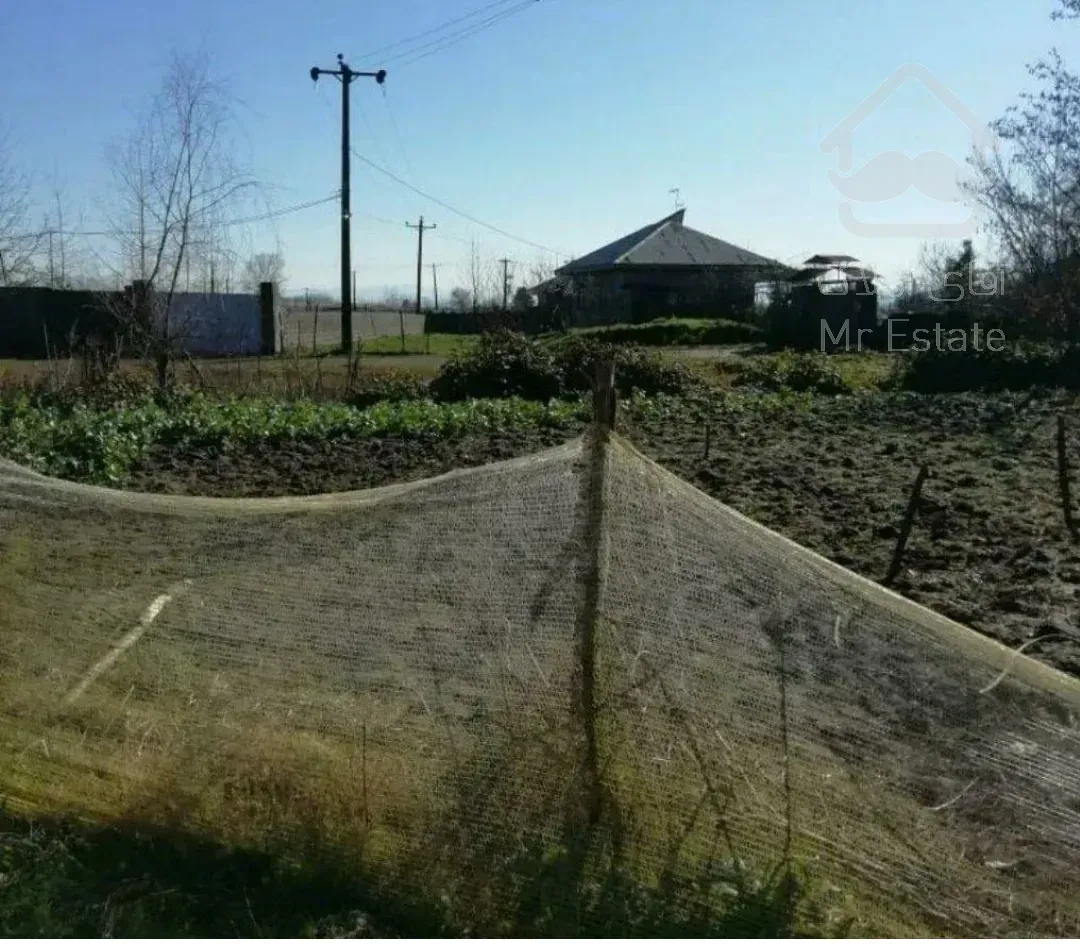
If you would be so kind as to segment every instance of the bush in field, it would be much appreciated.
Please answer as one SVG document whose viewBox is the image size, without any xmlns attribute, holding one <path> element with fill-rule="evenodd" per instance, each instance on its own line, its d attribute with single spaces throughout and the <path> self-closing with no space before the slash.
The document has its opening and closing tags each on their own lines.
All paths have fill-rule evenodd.
<svg viewBox="0 0 1080 945">
<path fill-rule="evenodd" d="M 749 359 L 739 372 L 734 381 L 736 385 L 771 391 L 787 390 L 825 394 L 844 394 L 853 392 L 853 386 L 827 354 L 820 352 L 801 352 L 785 351 L 778 354 Z"/>
<path fill-rule="evenodd" d="M 620 325 L 590 330 L 581 334 L 615 344 L 629 344 L 658 347 L 686 347 L 753 343 L 763 340 L 763 333 L 756 325 L 723 319 L 711 320 L 667 319 L 636 325 Z"/>
<path fill-rule="evenodd" d="M 1027 343 L 1006 346 L 1004 350 L 994 351 L 985 346 L 976 351 L 973 345 L 962 351 L 951 351 L 933 347 L 925 352 L 907 353 L 899 366 L 897 380 L 899 386 L 908 390 L 924 393 L 1023 390 L 1039 387 L 1053 387 L 1080 388 L 1080 347 L 1056 348 L 1049 345 Z"/>
<path fill-rule="evenodd" d="M 430 395 L 438 401 L 450 402 L 468 399 L 495 398 L 517 396 L 532 400 L 548 400 L 561 396 L 564 388 L 562 376 L 551 352 L 539 343 L 521 334 L 501 331 L 481 336 L 476 346 L 469 352 L 452 356 L 443 366 L 430 385 Z"/>
<path fill-rule="evenodd" d="M 584 335 L 573 338 L 558 349 L 556 359 L 567 392 L 583 392 L 590 389 L 598 361 L 611 359 L 615 361 L 615 373 L 616 389 L 621 396 L 627 396 L 634 392 L 647 395 L 681 393 L 698 385 L 696 378 L 683 366 L 666 360 L 658 353 L 645 350 L 636 346 L 618 345 L 592 336 Z"/>
<path fill-rule="evenodd" d="M 635 391 L 643 394 L 678 393 L 696 385 L 694 378 L 684 367 L 667 362 L 657 353 L 634 347 L 615 345 L 594 336 L 574 336 L 554 347 L 520 334 L 500 332 L 482 336 L 477 346 L 470 352 L 450 358 L 431 383 L 430 394 L 437 401 L 448 402 L 476 398 L 520 397 L 534 401 L 574 395 L 590 389 L 597 360 L 614 357 L 616 364 L 616 387 L 623 396 Z"/>
<path fill-rule="evenodd" d="M 390 371 L 376 375 L 363 376 L 355 383 L 346 401 L 352 406 L 362 409 L 381 402 L 398 403 L 403 401 L 423 399 L 428 396 L 428 386 L 425 380 L 417 374 L 401 371 Z"/>
</svg>

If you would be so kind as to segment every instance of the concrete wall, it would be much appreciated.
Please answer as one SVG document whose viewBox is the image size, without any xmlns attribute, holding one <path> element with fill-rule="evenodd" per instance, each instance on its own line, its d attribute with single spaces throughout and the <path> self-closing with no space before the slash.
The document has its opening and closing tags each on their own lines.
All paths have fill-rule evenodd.
<svg viewBox="0 0 1080 945">
<path fill-rule="evenodd" d="M 193 356 L 220 356 L 259 355 L 262 349 L 262 321 L 259 296 L 252 294 L 193 293 L 174 293 L 169 311 L 170 334 L 177 338 L 184 351 Z"/>
<path fill-rule="evenodd" d="M 32 287 L 0 289 L 0 358 L 24 358 L 67 357 L 87 339 L 94 338 L 109 346 L 127 334 L 121 329 L 136 308 L 132 289 L 121 292 L 91 292 Z M 177 345 L 193 356 L 253 355 L 276 352 L 278 343 L 277 330 L 272 330 L 273 337 L 264 340 L 264 321 L 259 294 L 175 293 L 169 311 L 169 335 L 177 340 Z M 157 295 L 150 308 L 159 322 L 165 318 L 162 295 Z M 142 353 L 128 349 L 128 356 Z"/>
<path fill-rule="evenodd" d="M 39 287 L 23 288 L 0 288 L 0 357 L 42 359 L 52 356 L 66 357 L 72 350 L 71 341 L 94 334 L 108 334 L 112 321 L 109 311 L 121 297 L 121 293 L 57 290 Z"/>
</svg>

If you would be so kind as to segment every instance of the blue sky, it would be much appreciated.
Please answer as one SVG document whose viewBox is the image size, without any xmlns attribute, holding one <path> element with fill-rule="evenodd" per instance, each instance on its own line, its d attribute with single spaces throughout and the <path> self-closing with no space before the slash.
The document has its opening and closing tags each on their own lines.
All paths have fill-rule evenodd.
<svg viewBox="0 0 1080 945">
<path fill-rule="evenodd" d="M 579 255 L 672 211 L 671 187 L 680 187 L 687 224 L 771 257 L 793 262 L 814 252 L 847 252 L 895 277 L 917 257 L 920 239 L 858 236 L 843 228 L 836 209 L 843 199 L 827 178 L 837 161 L 819 147 L 821 140 L 895 69 L 911 62 L 924 65 L 982 119 L 997 117 L 1029 83 L 1025 63 L 1056 45 L 1074 64 L 1080 57 L 1080 24 L 1050 22 L 1051 0 L 984 0 L 946 4 L 919 0 L 722 3 L 716 0 L 543 0 L 456 45 L 411 64 L 365 54 L 485 5 L 486 0 L 312 0 L 195 0 L 167 5 L 135 0 L 61 0 L 39 5 L 0 0 L 0 117 L 16 159 L 35 174 L 43 214 L 52 180 L 62 184 L 68 225 L 98 226 L 110 183 L 104 148 L 131 127 L 131 116 L 157 88 L 170 52 L 204 51 L 231 86 L 255 170 L 273 207 L 329 196 L 339 185 L 339 88 L 331 79 L 312 87 L 310 66 L 330 67 L 341 51 L 355 68 L 388 68 L 385 91 L 361 80 L 353 86 L 353 144 L 357 150 L 434 196 L 502 229 L 565 254 Z M 416 236 L 402 225 L 422 213 L 440 228 L 425 239 L 426 260 L 439 263 L 440 293 L 463 281 L 467 242 L 475 237 L 486 260 L 508 255 L 522 277 L 540 251 L 478 227 L 354 161 L 353 180 L 353 258 L 366 293 L 412 285 Z M 859 127 L 854 136 L 854 168 L 882 150 L 940 150 L 962 161 L 970 132 L 924 88 L 909 82 Z M 337 208 L 326 204 L 262 226 L 247 239 L 253 250 L 284 247 L 289 289 L 337 286 Z M 910 194 L 862 214 L 868 219 L 919 219 L 927 201 Z"/>
</svg>

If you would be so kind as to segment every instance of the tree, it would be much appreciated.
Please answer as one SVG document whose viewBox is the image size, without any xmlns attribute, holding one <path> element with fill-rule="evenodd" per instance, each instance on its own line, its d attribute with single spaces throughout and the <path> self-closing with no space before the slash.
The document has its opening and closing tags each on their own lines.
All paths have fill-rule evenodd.
<svg viewBox="0 0 1080 945">
<path fill-rule="evenodd" d="M 1080 134 L 1080 76 L 1070 71 L 1059 53 L 1053 49 L 1048 56 L 1027 67 L 1040 88 L 1020 94 L 1020 102 L 992 125 L 1003 146 L 988 154 L 977 153 L 972 159 L 976 179 L 965 186 L 969 195 L 987 212 L 990 230 L 999 242 L 1006 266 L 1020 278 L 1028 311 L 1049 330 L 1080 338 L 1080 308 L 1077 297 L 1080 286 Z M 1061 8 L 1054 13 L 1060 20 L 1080 17 L 1080 0 L 1059 0 Z"/>
<path fill-rule="evenodd" d="M 148 285 L 147 294 L 132 293 L 132 302 L 117 313 L 130 337 L 139 343 L 154 362 L 159 386 L 170 385 L 174 358 L 183 353 L 187 327 L 173 305 L 182 278 L 190 284 L 190 269 L 197 247 L 208 245 L 219 230 L 223 213 L 237 210 L 256 183 L 237 157 L 239 151 L 233 138 L 234 120 L 224 86 L 212 75 L 206 59 L 172 57 L 162 85 L 134 132 L 110 154 L 117 201 L 114 234 L 123 269 Z"/>
<path fill-rule="evenodd" d="M 512 302 L 512 309 L 516 312 L 524 312 L 530 310 L 533 304 L 532 298 L 527 287 L 521 286 L 515 291 Z"/>
<path fill-rule="evenodd" d="M 450 294 L 450 305 L 453 310 L 460 313 L 466 313 L 472 306 L 472 297 L 468 290 L 461 287 L 455 287 Z"/>
<path fill-rule="evenodd" d="M 35 273 L 34 261 L 43 242 L 44 234 L 26 232 L 30 229 L 29 222 L 31 187 L 30 177 L 17 166 L 12 158 L 7 138 L 0 127 L 0 286 L 22 285 L 32 281 Z"/>
<path fill-rule="evenodd" d="M 257 253 L 249 258 L 244 265 L 243 274 L 243 286 L 250 291 L 258 291 L 260 284 L 264 282 L 272 282 L 280 288 L 284 283 L 285 277 L 285 265 L 284 256 L 280 251 Z"/>
<path fill-rule="evenodd" d="M 477 312 L 482 302 L 482 295 L 484 287 L 483 269 L 480 258 L 478 246 L 474 240 L 470 245 L 470 253 L 467 263 L 465 274 L 469 289 L 468 293 L 471 303 L 473 314 Z"/>
</svg>

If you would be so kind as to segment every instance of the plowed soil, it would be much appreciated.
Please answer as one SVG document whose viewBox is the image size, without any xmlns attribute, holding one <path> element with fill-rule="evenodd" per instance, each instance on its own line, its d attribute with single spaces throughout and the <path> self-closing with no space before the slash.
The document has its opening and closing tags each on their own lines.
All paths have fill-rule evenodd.
<svg viewBox="0 0 1080 945">
<path fill-rule="evenodd" d="M 1066 527 L 1058 479 L 1056 417 L 1063 413 L 1070 429 L 1066 444 L 1075 475 L 1073 494 L 1080 497 L 1080 400 L 1056 395 L 955 395 L 932 397 L 876 393 L 815 400 L 808 409 L 727 412 L 710 420 L 709 453 L 705 456 L 705 422 L 700 409 L 692 408 L 663 419 L 627 422 L 620 429 L 649 455 L 710 494 L 761 523 L 873 580 L 882 580 L 888 570 L 913 481 L 922 462 L 931 467 L 894 589 L 914 600 L 1071 673 L 1080 676 L 1080 548 Z M 405 481 L 531 452 L 555 444 L 573 432 L 539 431 L 441 438 L 392 438 L 266 445 L 222 453 L 160 451 L 136 468 L 131 487 L 147 491 L 224 496 L 263 496 L 333 492 Z"/>
</svg>

